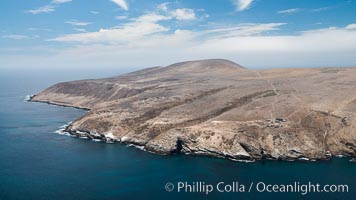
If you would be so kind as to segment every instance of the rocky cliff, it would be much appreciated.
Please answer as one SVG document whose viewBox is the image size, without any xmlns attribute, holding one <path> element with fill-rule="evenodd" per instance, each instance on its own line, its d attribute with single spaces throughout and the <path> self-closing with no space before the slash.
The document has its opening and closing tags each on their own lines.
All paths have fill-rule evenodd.
<svg viewBox="0 0 356 200">
<path fill-rule="evenodd" d="M 239 160 L 279 159 L 284 160 L 308 160 L 327 159 L 333 156 L 345 155 L 355 157 L 356 151 L 356 68 L 277 69 L 263 70 L 248 70 L 230 61 L 215 59 L 179 63 L 164 67 L 154 67 L 111 78 L 60 83 L 46 89 L 33 97 L 33 101 L 90 109 L 88 113 L 68 126 L 66 131 L 78 136 L 134 144 L 148 151 L 163 154 L 180 153 L 207 155 Z"/>
</svg>

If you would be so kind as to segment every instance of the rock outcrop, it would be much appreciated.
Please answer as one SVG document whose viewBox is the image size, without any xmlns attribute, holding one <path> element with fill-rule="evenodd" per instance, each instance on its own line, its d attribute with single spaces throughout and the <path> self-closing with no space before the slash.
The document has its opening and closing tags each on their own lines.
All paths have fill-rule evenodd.
<svg viewBox="0 0 356 200">
<path fill-rule="evenodd" d="M 148 151 L 163 154 L 180 153 L 205 155 L 229 158 L 229 159 L 250 161 L 262 159 L 301 160 L 310 160 L 327 159 L 333 156 L 342 155 L 356 157 L 356 68 L 275 69 L 265 70 L 249 70 L 230 61 L 215 59 L 179 63 L 164 67 L 154 67 L 111 78 L 60 83 L 46 89 L 33 97 L 31 101 L 42 102 L 91 110 L 67 127 L 67 131 L 75 135 L 98 139 L 102 138 L 110 142 L 115 141 L 137 145 Z"/>
</svg>

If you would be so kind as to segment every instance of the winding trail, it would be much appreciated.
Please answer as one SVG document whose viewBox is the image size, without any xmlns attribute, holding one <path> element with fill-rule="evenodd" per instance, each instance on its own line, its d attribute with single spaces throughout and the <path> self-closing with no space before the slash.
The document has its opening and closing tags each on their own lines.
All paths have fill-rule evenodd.
<svg viewBox="0 0 356 200">
<path fill-rule="evenodd" d="M 279 94 L 277 89 L 273 83 L 269 80 L 263 77 L 260 72 L 256 71 L 254 71 L 257 75 L 259 77 L 263 80 L 267 82 L 271 87 L 275 94 L 274 96 L 274 100 L 271 105 L 272 106 L 272 110 L 270 111 L 270 115 L 272 120 L 275 119 L 275 104 L 277 103 Z"/>
<path fill-rule="evenodd" d="M 304 100 L 303 100 L 297 95 L 295 94 L 300 92 L 299 91 L 299 90 L 293 86 L 290 86 L 290 88 L 291 88 L 296 92 L 291 92 L 291 95 L 297 100 L 302 103 L 307 104 Z M 285 118 L 289 119 L 292 116 L 301 111 L 307 108 L 305 107 L 301 107 L 301 108 L 296 110 L 290 114 Z"/>
</svg>

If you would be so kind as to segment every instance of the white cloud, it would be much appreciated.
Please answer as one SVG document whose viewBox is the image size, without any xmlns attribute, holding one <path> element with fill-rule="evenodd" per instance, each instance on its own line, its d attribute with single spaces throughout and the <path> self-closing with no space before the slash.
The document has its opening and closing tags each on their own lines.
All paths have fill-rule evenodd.
<svg viewBox="0 0 356 200">
<path fill-rule="evenodd" d="M 70 43 L 67 48 L 42 50 L 37 56 L 30 50 L 31 54 L 26 55 L 13 53 L 13 56 L 5 55 L 0 55 L 0 60 L 10 66 L 20 66 L 25 63 L 29 65 L 61 67 L 73 63 L 78 63 L 78 67 L 95 67 L 99 66 L 118 67 L 140 66 L 145 67 L 168 64 L 180 61 L 210 58 L 224 58 L 229 59 L 248 67 L 298 67 L 356 65 L 356 24 L 350 24 L 344 27 L 334 27 L 312 30 L 307 30 L 289 35 L 276 32 L 269 33 L 283 28 L 284 23 L 239 24 L 221 27 L 211 27 L 201 30 L 191 30 L 173 29 L 171 25 L 168 20 L 179 20 L 177 16 L 173 15 L 168 6 L 166 12 L 161 9 L 159 13 L 148 13 L 133 19 L 129 19 L 117 27 L 105 28 L 92 32 L 87 32 L 83 29 L 75 29 L 82 32 L 59 36 L 49 41 Z M 51 52 L 51 55 L 43 56 L 43 52 Z"/>
<path fill-rule="evenodd" d="M 73 29 L 79 32 L 88 32 L 84 29 L 80 28 L 75 28 Z"/>
<path fill-rule="evenodd" d="M 354 24 L 350 24 L 346 26 L 346 29 L 356 29 L 356 23 L 352 23 Z"/>
<path fill-rule="evenodd" d="M 120 16 L 115 16 L 115 19 L 121 20 L 126 19 L 129 17 L 126 15 L 118 15 Z"/>
<path fill-rule="evenodd" d="M 138 39 L 142 39 L 146 40 L 158 35 L 162 38 L 165 37 L 171 37 L 172 33 L 167 32 L 169 28 L 158 23 L 158 22 L 171 19 L 170 17 L 153 13 L 149 13 L 141 16 L 128 23 L 125 23 L 121 26 L 108 29 L 101 29 L 96 32 L 90 32 L 82 34 L 73 34 L 65 35 L 52 39 L 52 41 L 89 43 L 113 43 L 113 44 L 117 43 L 130 45 Z M 296 38 L 301 38 L 307 36 L 323 35 L 327 33 L 351 33 L 356 28 L 356 24 L 351 24 L 343 28 L 329 27 L 331 28 L 303 31 L 300 35 L 292 36 L 285 35 L 279 36 L 269 36 L 264 34 L 271 31 L 279 30 L 281 26 L 285 25 L 287 23 L 266 23 L 262 24 L 242 24 L 235 26 L 226 27 L 214 29 L 210 29 L 199 31 L 176 30 L 179 32 L 189 32 L 191 36 L 198 36 L 197 40 L 207 39 L 208 40 L 223 40 L 225 41 L 232 38 L 247 39 L 268 39 L 283 38 L 287 39 Z M 300 44 L 304 46 L 305 42 Z M 275 46 L 279 46 L 277 42 Z M 339 40 L 341 38 L 334 38 Z"/>
<path fill-rule="evenodd" d="M 310 10 L 313 12 L 319 12 L 326 11 L 332 9 L 332 7 L 322 7 L 314 9 Z"/>
<path fill-rule="evenodd" d="M 284 23 L 252 24 L 244 24 L 236 26 L 198 31 L 178 30 L 168 32 L 169 28 L 158 24 L 159 20 L 165 20 L 164 16 L 155 16 L 151 13 L 151 16 L 142 16 L 131 22 L 124 24 L 121 28 L 109 29 L 103 29 L 97 32 L 81 33 L 62 36 L 54 39 L 54 41 L 65 42 L 79 42 L 80 45 L 58 52 L 52 59 L 59 59 L 63 64 L 77 62 L 84 66 L 120 66 L 124 67 L 131 66 L 139 66 L 146 67 L 173 63 L 178 61 L 211 58 L 224 58 L 229 59 L 248 67 L 306 67 L 352 65 L 356 65 L 356 29 L 350 29 L 353 25 L 341 28 L 330 28 L 304 31 L 293 35 L 270 35 L 265 33 L 279 29 Z"/>
<path fill-rule="evenodd" d="M 209 33 L 218 34 L 218 37 L 222 38 L 238 36 L 248 36 L 259 35 L 263 33 L 265 33 L 269 31 L 279 30 L 279 27 L 286 24 L 287 23 L 266 23 L 264 24 L 241 24 L 237 26 L 233 27 L 221 28 L 217 29 L 213 29 L 205 31 L 205 33 Z"/>
<path fill-rule="evenodd" d="M 237 10 L 240 11 L 246 10 L 249 9 L 254 0 L 233 0 L 233 2 L 235 5 Z"/>
<path fill-rule="evenodd" d="M 278 11 L 279 14 L 289 14 L 298 12 L 301 10 L 298 8 L 293 8 L 289 9 L 283 10 Z"/>
<path fill-rule="evenodd" d="M 9 35 L 3 35 L 2 37 L 4 38 L 18 40 L 29 39 L 30 37 L 25 35 L 15 34 L 11 34 Z"/>
<path fill-rule="evenodd" d="M 30 35 L 14 34 L 10 34 L 8 35 L 3 35 L 2 38 L 17 40 L 33 39 L 38 38 L 40 37 L 37 35 Z"/>
<path fill-rule="evenodd" d="M 25 11 L 25 12 L 33 14 L 37 14 L 46 13 L 54 12 L 57 5 L 70 2 L 73 0 L 52 0 L 50 4 L 34 9 L 29 10 Z"/>
<path fill-rule="evenodd" d="M 164 11 L 168 11 L 168 5 L 171 3 L 167 2 L 164 2 L 166 3 L 159 4 L 157 7 L 158 9 Z"/>
<path fill-rule="evenodd" d="M 135 19 L 135 21 L 142 22 L 156 22 L 164 20 L 168 20 L 172 18 L 169 16 L 167 16 L 155 13 L 147 13 L 149 14 L 142 15 Z"/>
<path fill-rule="evenodd" d="M 111 0 L 112 2 L 116 4 L 123 9 L 127 11 L 129 8 L 125 0 Z"/>
<path fill-rule="evenodd" d="M 46 31 L 47 32 L 52 31 L 52 29 L 46 28 L 41 28 L 31 27 L 26 29 L 29 31 Z"/>
<path fill-rule="evenodd" d="M 70 2 L 73 0 L 53 0 L 52 3 L 55 4 L 61 4 Z"/>
<path fill-rule="evenodd" d="M 181 9 L 175 9 L 175 10 L 171 12 L 171 15 L 175 18 L 179 20 L 192 20 L 196 19 L 196 15 L 193 9 L 183 8 Z"/>
<path fill-rule="evenodd" d="M 78 33 L 60 36 L 51 40 L 51 41 L 72 42 L 77 42 L 86 44 L 91 43 L 98 44 L 102 43 L 119 44 L 125 44 L 129 45 L 136 41 L 139 39 L 146 39 L 151 40 L 154 35 L 160 34 L 160 37 L 169 36 L 169 34 L 163 34 L 169 31 L 169 27 L 162 26 L 157 22 L 172 19 L 166 16 L 151 13 L 139 17 L 131 22 L 125 23 L 121 26 L 108 29 L 101 29 L 95 32 L 90 32 L 82 34 Z M 268 23 L 264 24 L 241 24 L 237 26 L 220 28 L 194 32 L 189 30 L 190 35 L 198 36 L 204 38 L 210 37 L 211 38 L 221 38 L 243 36 L 250 36 L 259 35 L 271 31 L 278 30 L 280 26 L 285 25 L 285 23 Z M 182 33 L 182 31 L 187 32 L 186 30 L 177 30 L 178 32 Z"/>
<path fill-rule="evenodd" d="M 132 41 L 141 39 L 146 36 L 151 35 L 157 33 L 165 32 L 169 30 L 169 28 L 163 26 L 157 23 L 158 21 L 170 19 L 168 17 L 161 15 L 151 13 L 138 17 L 134 21 L 126 23 L 119 27 L 115 27 L 110 29 L 101 29 L 96 32 L 92 32 L 76 34 L 71 34 L 62 36 L 52 39 L 52 41 L 72 42 L 89 43 L 100 43 L 119 44 L 123 43 L 127 44 L 128 41 Z"/>
<path fill-rule="evenodd" d="M 72 21 L 68 21 L 64 23 L 70 24 L 74 26 L 86 26 L 92 23 L 90 22 L 83 22 L 75 20 L 70 20 Z"/>
<path fill-rule="evenodd" d="M 172 4 L 168 2 L 160 4 L 157 7 L 158 10 L 163 11 L 164 14 L 172 18 L 179 20 L 195 20 L 197 17 L 194 9 L 186 8 L 170 9 L 169 9 L 168 5 Z"/>
<path fill-rule="evenodd" d="M 55 6 L 51 5 L 47 5 L 34 9 L 26 11 L 28 13 L 34 14 L 49 13 L 55 11 Z"/>
<path fill-rule="evenodd" d="M 247 66 L 270 67 L 303 67 L 352 65 L 356 65 L 356 31 L 343 28 L 332 28 L 330 29 L 311 30 L 302 32 L 298 35 L 286 35 L 266 36 L 262 35 L 244 36 L 233 36 L 229 37 L 208 39 L 193 50 L 199 52 L 203 55 L 218 57 L 225 57 L 230 58 Z"/>
<path fill-rule="evenodd" d="M 100 12 L 96 11 L 90 11 L 90 13 L 95 14 L 100 14 Z"/>
</svg>

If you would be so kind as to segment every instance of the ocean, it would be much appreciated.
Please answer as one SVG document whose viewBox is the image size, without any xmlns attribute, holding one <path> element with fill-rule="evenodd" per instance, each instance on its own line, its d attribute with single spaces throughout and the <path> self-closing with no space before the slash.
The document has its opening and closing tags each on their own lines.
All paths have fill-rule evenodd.
<svg viewBox="0 0 356 200">
<path fill-rule="evenodd" d="M 223 159 L 198 156 L 180 155 L 164 156 L 152 154 L 120 143 L 109 144 L 71 137 L 54 133 L 62 126 L 83 115 L 86 111 L 82 110 L 39 103 L 32 103 L 24 101 L 26 95 L 35 93 L 55 83 L 70 80 L 111 76 L 113 72 L 98 73 L 94 72 L 73 72 L 69 74 L 52 71 L 42 72 L 31 71 L 25 72 L 9 71 L 0 73 L 0 200 L 20 199 L 29 200 L 74 200 L 89 199 L 96 200 L 129 199 L 281 199 L 354 199 L 356 194 L 356 163 L 350 163 L 348 158 L 336 158 L 330 161 L 306 162 L 263 161 L 252 163 L 241 163 Z M 302 186 L 307 184 L 334 185 L 331 189 L 340 189 L 339 185 L 347 185 L 347 192 L 315 192 L 305 193 Z M 292 186 L 300 191 L 281 191 L 283 185 Z M 271 191 L 273 185 L 279 188 L 275 191 Z"/>
</svg>

